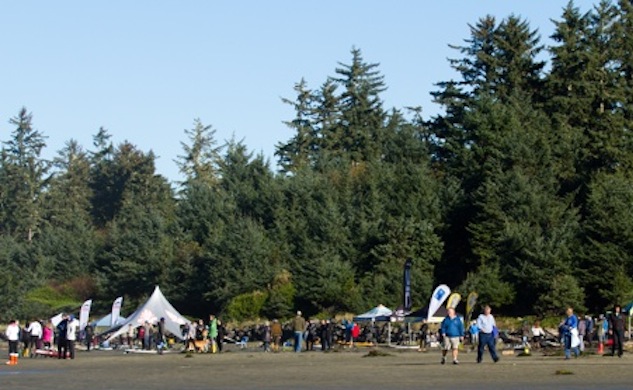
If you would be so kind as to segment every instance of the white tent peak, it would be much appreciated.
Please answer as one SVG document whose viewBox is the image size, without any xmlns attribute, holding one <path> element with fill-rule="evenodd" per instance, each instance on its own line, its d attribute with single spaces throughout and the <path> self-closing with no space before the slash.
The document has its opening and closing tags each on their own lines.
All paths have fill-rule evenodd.
<svg viewBox="0 0 633 390">
<path fill-rule="evenodd" d="M 354 321 L 372 320 L 373 321 L 378 319 L 383 320 L 387 317 L 391 316 L 393 312 L 392 310 L 388 308 L 381 304 L 378 305 L 367 312 L 358 315 L 354 317 Z"/>
<path fill-rule="evenodd" d="M 189 322 L 186 318 L 181 315 L 170 303 L 165 297 L 157 285 L 152 294 L 143 304 L 139 306 L 135 312 L 128 316 L 127 320 L 120 325 L 112 328 L 104 333 L 112 332 L 108 338 L 110 340 L 123 333 L 127 332 L 130 325 L 135 328 L 141 326 L 146 322 L 154 325 L 158 323 L 162 317 L 165 319 L 165 331 L 170 333 L 180 339 L 182 338 L 180 326 Z"/>
</svg>

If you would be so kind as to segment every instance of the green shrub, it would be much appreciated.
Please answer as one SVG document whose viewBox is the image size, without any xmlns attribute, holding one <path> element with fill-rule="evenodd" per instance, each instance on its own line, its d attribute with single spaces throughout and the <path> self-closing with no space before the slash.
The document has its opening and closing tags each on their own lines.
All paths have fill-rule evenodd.
<svg viewBox="0 0 633 390">
<path fill-rule="evenodd" d="M 242 321 L 261 317 L 263 307 L 269 294 L 261 291 L 254 291 L 250 293 L 241 294 L 231 299 L 226 308 L 225 313 L 228 319 L 236 321 Z"/>
</svg>

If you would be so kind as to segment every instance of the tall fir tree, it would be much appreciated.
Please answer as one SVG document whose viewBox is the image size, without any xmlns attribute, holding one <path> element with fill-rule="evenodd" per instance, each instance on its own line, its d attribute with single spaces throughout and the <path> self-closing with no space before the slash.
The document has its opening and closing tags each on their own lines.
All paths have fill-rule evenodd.
<svg viewBox="0 0 633 390">
<path fill-rule="evenodd" d="M 46 144 L 44 135 L 40 131 L 33 129 L 32 116 L 26 108 L 22 108 L 16 117 L 11 118 L 9 122 L 15 127 L 10 140 L 5 142 L 2 149 L 2 175 L 0 175 L 2 191 L 0 206 L 2 210 L 0 213 L 4 219 L 2 226 L 3 233 L 13 235 L 30 243 L 41 227 L 42 213 L 41 200 L 46 184 L 46 175 L 50 164 L 40 156 Z"/>
</svg>

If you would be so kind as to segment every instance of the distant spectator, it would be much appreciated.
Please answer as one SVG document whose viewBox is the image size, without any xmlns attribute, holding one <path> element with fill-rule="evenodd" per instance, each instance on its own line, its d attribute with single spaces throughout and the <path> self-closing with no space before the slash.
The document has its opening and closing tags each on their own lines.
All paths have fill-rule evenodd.
<svg viewBox="0 0 633 390">
<path fill-rule="evenodd" d="M 217 322 L 217 336 L 215 339 L 217 345 L 218 351 L 220 354 L 223 350 L 224 338 L 226 334 L 226 330 L 221 320 L 218 317 Z"/>
<path fill-rule="evenodd" d="M 265 321 L 265 323 L 262 329 L 262 333 L 263 345 L 264 352 L 271 352 L 271 346 L 270 348 L 272 337 L 270 322 L 269 321 Z"/>
<path fill-rule="evenodd" d="M 67 336 L 67 346 L 70 357 L 70 359 L 75 359 L 75 343 L 77 339 L 77 335 L 79 330 L 79 322 L 72 314 L 68 320 L 66 338 Z"/>
<path fill-rule="evenodd" d="M 9 356 L 11 361 L 17 357 L 18 353 L 18 346 L 20 338 L 20 331 L 19 322 L 16 320 L 11 320 L 8 325 L 5 332 L 6 337 L 8 341 L 9 347 Z"/>
<path fill-rule="evenodd" d="M 471 343 L 473 347 L 473 350 L 479 343 L 479 336 L 480 330 L 477 324 L 477 321 L 473 320 L 470 325 L 469 328 L 469 334 L 471 339 Z"/>
<path fill-rule="evenodd" d="M 27 330 L 30 335 L 30 340 L 29 344 L 30 356 L 32 358 L 37 355 L 35 354 L 35 350 L 41 348 L 41 340 L 43 333 L 42 324 L 38 320 L 34 320 L 28 325 Z"/>
<path fill-rule="evenodd" d="M 94 329 L 92 325 L 91 324 L 87 324 L 84 330 L 85 330 L 85 340 L 88 353 L 89 352 L 90 352 L 93 341 L 94 333 Z"/>
<path fill-rule="evenodd" d="M 292 322 L 292 326 L 294 334 L 294 343 L 295 341 L 294 350 L 296 353 L 301 352 L 302 346 L 302 340 L 303 334 L 306 329 L 306 322 L 302 315 L 302 311 L 297 311 L 297 315 L 293 318 Z"/>
<path fill-rule="evenodd" d="M 584 352 L 584 342 L 586 335 L 587 328 L 586 325 L 586 319 L 584 315 L 580 314 L 578 316 L 578 329 L 579 345 L 579 349 L 581 353 Z"/>
<path fill-rule="evenodd" d="M 68 316 L 64 314 L 61 321 L 57 324 L 57 335 L 56 339 L 57 343 L 58 359 L 65 359 L 67 355 L 68 350 L 67 339 L 67 326 L 69 321 Z"/>
<path fill-rule="evenodd" d="M 545 335 L 544 331 L 540 324 L 540 321 L 536 320 L 531 329 L 532 339 L 533 342 L 537 348 L 540 347 L 540 344 L 543 339 Z"/>
<path fill-rule="evenodd" d="M 272 348 L 273 352 L 279 352 L 280 350 L 283 333 L 283 329 L 282 329 L 281 325 L 277 319 L 274 319 L 271 326 Z"/>
<path fill-rule="evenodd" d="M 54 333 L 52 327 L 53 327 L 52 323 L 48 322 L 43 328 L 42 333 L 42 340 L 43 348 L 48 350 L 52 348 L 51 347 L 53 342 L 53 335 Z"/>
<path fill-rule="evenodd" d="M 609 318 L 609 333 L 613 338 L 613 342 L 611 352 L 611 356 L 615 356 L 616 350 L 617 348 L 618 357 L 622 357 L 623 353 L 623 347 L 625 327 L 625 320 L 624 315 L 621 311 L 621 305 L 615 305 L 613 312 Z"/>
</svg>

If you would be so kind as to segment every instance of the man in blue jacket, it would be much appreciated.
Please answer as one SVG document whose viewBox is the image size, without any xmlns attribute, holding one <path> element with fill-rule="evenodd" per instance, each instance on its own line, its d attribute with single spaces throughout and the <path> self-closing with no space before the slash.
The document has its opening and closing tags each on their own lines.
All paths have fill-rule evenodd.
<svg viewBox="0 0 633 390">
<path fill-rule="evenodd" d="M 441 323 L 440 333 L 443 339 L 443 343 L 441 364 L 445 364 L 448 350 L 452 350 L 453 364 L 458 365 L 458 352 L 459 344 L 463 341 L 464 333 L 464 327 L 462 319 L 456 316 L 455 309 L 453 308 L 448 308 L 447 310 L 448 314 Z"/>
</svg>

